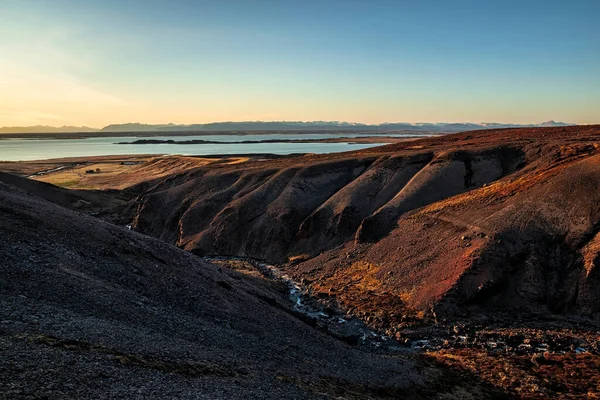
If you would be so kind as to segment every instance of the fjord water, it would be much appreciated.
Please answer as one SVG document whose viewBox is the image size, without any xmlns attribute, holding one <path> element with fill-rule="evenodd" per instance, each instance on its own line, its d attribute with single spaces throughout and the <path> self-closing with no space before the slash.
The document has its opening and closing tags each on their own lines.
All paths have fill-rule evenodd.
<svg viewBox="0 0 600 400">
<path fill-rule="evenodd" d="M 362 149 L 376 146 L 381 144 L 323 143 L 291 143 L 287 142 L 273 143 L 225 143 L 229 142 L 308 139 L 315 140 L 327 138 L 369 136 L 413 137 L 416 135 L 404 134 L 372 134 L 366 135 L 347 133 L 331 134 L 302 133 L 298 134 L 267 134 L 172 136 L 150 136 L 102 137 L 75 139 L 28 139 L 24 138 L 6 139 L 0 139 L 0 161 L 24 161 L 56 158 L 135 154 L 169 154 L 192 155 L 259 154 L 268 153 L 280 155 L 298 153 L 330 153 Z M 217 144 L 117 144 L 117 142 L 131 142 L 139 139 L 172 140 L 178 141 L 189 140 L 200 140 L 222 142 Z"/>
</svg>

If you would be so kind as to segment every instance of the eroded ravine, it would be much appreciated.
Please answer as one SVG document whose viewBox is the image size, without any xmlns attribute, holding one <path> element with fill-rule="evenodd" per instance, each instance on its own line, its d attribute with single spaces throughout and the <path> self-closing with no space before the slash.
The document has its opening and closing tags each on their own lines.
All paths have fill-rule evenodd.
<svg viewBox="0 0 600 400">
<path fill-rule="evenodd" d="M 392 338 L 342 307 L 331 297 L 318 296 L 309 286 L 295 280 L 275 265 L 248 258 L 215 256 L 204 256 L 203 260 L 225 267 L 231 266 L 230 262 L 242 263 L 246 268 L 259 272 L 264 278 L 284 284 L 287 288 L 289 306 L 297 317 L 314 327 L 352 345 L 366 346 L 393 352 L 420 352 L 431 353 L 467 349 L 507 356 L 517 356 L 530 355 L 535 358 L 546 357 L 553 354 L 562 355 L 570 353 L 600 355 L 600 332 L 590 332 L 591 328 L 572 329 L 573 324 L 566 320 L 554 319 L 538 320 L 538 329 L 528 328 L 512 323 L 507 324 L 505 319 L 490 320 L 487 324 L 463 321 L 440 324 L 423 324 L 407 325 L 396 338 Z"/>
<path fill-rule="evenodd" d="M 314 295 L 309 287 L 295 281 L 276 266 L 253 259 L 236 257 L 214 257 L 200 257 L 204 260 L 222 266 L 228 267 L 229 262 L 243 263 L 246 267 L 257 271 L 266 279 L 281 283 L 287 287 L 288 305 L 294 314 L 310 325 L 352 345 L 357 345 L 388 349 L 397 351 L 408 350 L 412 346 L 403 346 L 398 342 L 389 337 L 370 328 L 360 319 L 340 307 L 332 301 L 325 302 Z"/>
<path fill-rule="evenodd" d="M 276 162 L 238 165 L 203 167 L 167 178 L 150 189 L 146 188 L 127 208 L 136 230 L 165 240 L 197 254 L 224 254 L 282 262 L 295 253 L 314 255 L 333 248 L 356 237 L 360 241 L 372 242 L 386 235 L 394 228 L 394 220 L 405 213 L 440 200 L 490 184 L 515 171 L 523 162 L 523 154 L 517 149 L 500 147 L 492 150 L 438 152 L 423 151 L 412 154 L 363 156 L 335 159 L 319 159 L 313 162 L 298 157 Z"/>
</svg>

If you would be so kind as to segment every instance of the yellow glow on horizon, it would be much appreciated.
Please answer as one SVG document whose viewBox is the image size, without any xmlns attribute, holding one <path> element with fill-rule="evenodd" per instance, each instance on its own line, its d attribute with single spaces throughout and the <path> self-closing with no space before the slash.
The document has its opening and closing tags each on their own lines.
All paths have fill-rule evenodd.
<svg viewBox="0 0 600 400">
<path fill-rule="evenodd" d="M 284 98 L 272 95 L 254 95 L 242 91 L 237 95 L 235 89 L 229 88 L 225 91 L 214 90 L 196 95 L 163 94 L 152 88 L 148 88 L 146 97 L 129 98 L 101 90 L 66 72 L 64 68 L 33 67 L 29 64 L 0 58 L 0 126 L 61 125 L 87 126 L 98 128 L 114 123 L 137 122 L 151 124 L 166 123 L 187 124 L 226 121 L 296 121 L 333 120 L 366 123 L 401 122 L 478 122 L 535 123 L 552 119 L 578 123 L 594 123 L 594 116 L 590 111 L 582 110 L 577 118 L 562 117 L 560 101 L 550 107 L 532 106 L 526 111 L 519 114 L 518 105 L 509 109 L 503 104 L 469 104 L 438 99 L 433 100 L 408 98 L 380 99 L 357 95 L 339 100 L 324 96 L 296 96 L 292 93 Z"/>
</svg>

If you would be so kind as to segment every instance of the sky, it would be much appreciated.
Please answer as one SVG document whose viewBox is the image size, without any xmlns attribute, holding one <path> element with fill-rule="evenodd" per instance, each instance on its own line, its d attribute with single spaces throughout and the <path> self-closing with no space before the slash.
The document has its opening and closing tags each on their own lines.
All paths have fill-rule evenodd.
<svg viewBox="0 0 600 400">
<path fill-rule="evenodd" d="M 430 0 L 415 1 L 393 0 L 168 0 L 0 0 L 0 126 L 49 125 L 70 125 L 100 127 L 113 123 L 201 123 L 219 121 L 321 120 L 372 123 L 395 122 L 480 122 L 535 123 L 550 120 L 600 124 L 600 0 L 522 0 L 518 1 Z"/>
</svg>

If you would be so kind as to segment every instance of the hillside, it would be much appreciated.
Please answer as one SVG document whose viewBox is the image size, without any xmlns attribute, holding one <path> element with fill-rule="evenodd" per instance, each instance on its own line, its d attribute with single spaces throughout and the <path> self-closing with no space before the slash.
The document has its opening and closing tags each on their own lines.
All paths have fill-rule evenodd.
<svg viewBox="0 0 600 400">
<path fill-rule="evenodd" d="M 6 174 L 0 177 L 0 228 L 7 240 L 0 244 L 0 253 L 8 255 L 0 290 L 6 294 L 1 339 L 17 352 L 8 354 L 12 366 L 23 356 L 33 368 L 32 378 L 43 381 L 46 367 L 35 367 L 34 357 L 46 357 L 45 365 L 64 365 L 74 348 L 83 359 L 76 367 L 89 372 L 92 361 L 101 364 L 106 378 L 118 390 L 135 390 L 144 379 L 158 379 L 160 390 L 179 390 L 177 398 L 201 389 L 221 397 L 295 397 L 383 398 L 387 397 L 434 398 L 446 392 L 450 398 L 487 398 L 506 395 L 521 398 L 581 398 L 598 395 L 600 358 L 600 278 L 598 274 L 600 210 L 600 125 L 475 131 L 437 137 L 339 154 L 207 160 L 189 157 L 149 158 L 109 178 L 122 190 L 72 191 Z M 332 330 L 297 313 L 277 275 L 291 281 L 320 308 L 315 315 L 333 322 Z M 349 326 L 347 318 L 373 330 L 341 335 L 336 329 Z M 277 274 L 269 275 L 254 269 L 255 259 L 273 264 Z M 69 395 L 94 393 L 94 387 L 81 379 Z M 356 344 L 371 334 L 384 340 L 373 347 Z M 114 225 L 57 206 L 91 212 Z M 66 382 L 60 369 L 46 381 Z M 13 383 L 23 378 L 3 364 Z M 115 369 L 114 360 L 124 360 L 127 370 Z M 98 178 L 96 183 L 106 189 L 111 182 Z M 131 225 L 133 232 L 118 226 Z"/>
<path fill-rule="evenodd" d="M 393 357 L 364 348 L 350 346 L 317 330 L 296 316 L 287 300 L 285 287 L 257 276 L 243 274 L 207 263 L 188 253 L 159 241 L 60 207 L 4 183 L 0 183 L 0 252 L 3 256 L 0 272 L 1 307 L 0 312 L 0 342 L 2 350 L 0 397 L 13 398 L 115 398 L 119 397 L 170 398 L 208 397 L 213 398 L 320 398 L 341 395 L 353 398 L 378 398 L 400 393 L 409 398 L 430 398 L 438 390 L 461 393 L 470 392 L 476 398 L 490 391 L 476 381 L 461 378 L 412 356 L 399 354 Z"/>
<path fill-rule="evenodd" d="M 287 268 L 295 277 L 321 281 L 334 275 L 343 276 L 342 270 L 368 264 L 378 287 L 396 297 L 410 310 L 440 317 L 462 315 L 472 309 L 504 310 L 512 308 L 544 313 L 578 313 L 595 317 L 600 311 L 595 264 L 598 215 L 596 190 L 599 177 L 598 126 L 479 131 L 398 144 L 350 153 L 203 167 L 179 173 L 139 188 L 139 195 L 124 212 L 125 219 L 133 219 L 133 228 L 198 254 L 214 254 L 249 257 L 280 263 L 295 259 Z M 343 278 L 333 286 L 346 285 Z"/>
</svg>

